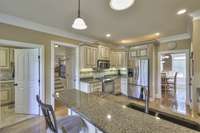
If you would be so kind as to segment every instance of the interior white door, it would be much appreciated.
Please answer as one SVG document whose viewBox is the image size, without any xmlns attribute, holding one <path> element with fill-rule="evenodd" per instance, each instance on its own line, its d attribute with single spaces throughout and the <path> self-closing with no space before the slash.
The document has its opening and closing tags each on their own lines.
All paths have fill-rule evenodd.
<svg viewBox="0 0 200 133">
<path fill-rule="evenodd" d="M 39 50 L 37 49 L 15 49 L 14 53 L 15 57 L 15 102 L 15 111 L 16 113 L 31 114 L 39 114 L 39 108 L 38 104 L 36 100 L 36 95 L 39 95 L 39 57 L 38 59 L 39 54 Z"/>
</svg>

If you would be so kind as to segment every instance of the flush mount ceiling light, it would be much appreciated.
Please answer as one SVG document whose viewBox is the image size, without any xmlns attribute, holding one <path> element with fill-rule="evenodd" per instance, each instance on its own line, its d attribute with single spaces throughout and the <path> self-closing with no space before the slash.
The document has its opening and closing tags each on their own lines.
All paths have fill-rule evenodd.
<svg viewBox="0 0 200 133">
<path fill-rule="evenodd" d="M 181 15 L 186 13 L 188 11 L 186 9 L 182 9 L 178 11 L 177 14 L 177 15 Z"/>
<path fill-rule="evenodd" d="M 111 0 L 110 3 L 110 7 L 114 10 L 118 10 L 118 11 L 127 9 L 132 6 L 135 2 L 135 0 Z"/>
<path fill-rule="evenodd" d="M 85 22 L 80 16 L 80 0 L 78 0 L 78 16 L 74 21 L 72 25 L 72 29 L 73 28 L 77 30 L 83 30 L 87 29 L 87 26 Z"/>
<path fill-rule="evenodd" d="M 106 34 L 107 39 L 108 38 L 111 37 L 111 34 Z"/>
</svg>

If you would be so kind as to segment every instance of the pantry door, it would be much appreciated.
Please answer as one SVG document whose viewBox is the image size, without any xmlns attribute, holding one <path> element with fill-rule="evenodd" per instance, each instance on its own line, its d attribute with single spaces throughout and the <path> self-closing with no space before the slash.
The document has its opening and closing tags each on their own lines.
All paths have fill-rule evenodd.
<svg viewBox="0 0 200 133">
<path fill-rule="evenodd" d="M 36 95 L 39 95 L 40 83 L 39 77 L 40 73 L 39 66 L 40 65 L 39 50 L 37 49 L 15 49 L 14 53 L 15 59 L 15 111 L 16 113 L 31 114 L 39 114 L 39 108 L 38 104 L 36 100 Z"/>
</svg>

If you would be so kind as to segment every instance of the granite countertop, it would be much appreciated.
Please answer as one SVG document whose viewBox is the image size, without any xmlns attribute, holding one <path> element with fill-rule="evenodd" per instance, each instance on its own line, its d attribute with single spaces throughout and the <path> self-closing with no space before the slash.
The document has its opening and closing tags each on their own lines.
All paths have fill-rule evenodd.
<svg viewBox="0 0 200 133">
<path fill-rule="evenodd" d="M 152 116 L 135 110 L 130 109 L 124 106 L 114 102 L 98 97 L 94 95 L 84 93 L 77 90 L 66 90 L 58 95 L 60 96 L 55 98 L 62 102 L 69 108 L 70 108 L 78 113 L 83 117 L 89 121 L 102 131 L 106 133 L 199 133 L 198 131 L 192 130 L 182 126 L 163 120 L 159 120 Z"/>
<path fill-rule="evenodd" d="M 89 83 L 93 83 L 102 82 L 100 80 L 92 78 L 87 78 L 83 79 L 80 79 L 81 82 Z"/>
<path fill-rule="evenodd" d="M 101 80 L 97 79 L 90 77 L 92 78 L 84 78 L 80 79 L 81 82 L 90 83 L 94 83 L 101 82 Z M 116 79 L 117 78 L 127 78 L 127 75 L 108 75 L 104 77 Z"/>
</svg>

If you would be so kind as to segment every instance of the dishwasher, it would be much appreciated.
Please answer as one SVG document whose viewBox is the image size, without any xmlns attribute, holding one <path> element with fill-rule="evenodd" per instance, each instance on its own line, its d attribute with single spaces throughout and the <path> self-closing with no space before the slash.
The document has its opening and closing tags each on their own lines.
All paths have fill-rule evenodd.
<svg viewBox="0 0 200 133">
<path fill-rule="evenodd" d="M 107 80 L 103 81 L 103 86 L 102 89 L 103 87 L 103 92 L 106 93 L 113 94 L 114 92 L 114 80 Z"/>
</svg>

